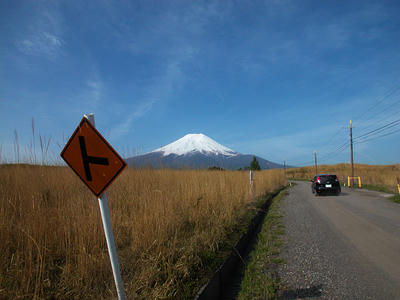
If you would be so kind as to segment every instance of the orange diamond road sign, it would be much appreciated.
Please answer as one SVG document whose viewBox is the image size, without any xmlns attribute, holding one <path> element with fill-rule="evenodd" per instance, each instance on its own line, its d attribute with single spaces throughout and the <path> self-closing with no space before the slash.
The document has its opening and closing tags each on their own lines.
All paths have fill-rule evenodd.
<svg viewBox="0 0 400 300">
<path fill-rule="evenodd" d="M 96 196 L 100 197 L 117 176 L 123 171 L 127 164 L 95 128 L 84 116 L 79 125 L 69 140 L 60 155 L 64 160 L 81 179 Z"/>
</svg>

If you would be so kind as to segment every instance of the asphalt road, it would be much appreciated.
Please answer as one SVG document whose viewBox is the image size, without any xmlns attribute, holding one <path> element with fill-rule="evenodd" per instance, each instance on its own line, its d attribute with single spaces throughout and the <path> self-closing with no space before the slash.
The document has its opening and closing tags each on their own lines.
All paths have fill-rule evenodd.
<svg viewBox="0 0 400 300">
<path fill-rule="evenodd" d="M 343 187 L 341 196 L 316 196 L 312 194 L 309 182 L 297 182 L 295 186 L 290 189 L 289 194 L 282 202 L 281 207 L 286 234 L 283 249 L 280 256 L 287 262 L 278 268 L 278 274 L 284 286 L 280 292 L 280 297 L 288 299 L 305 299 L 309 298 L 332 299 L 400 299 L 400 205 L 388 201 L 383 193 L 363 190 L 351 190 Z"/>
</svg>

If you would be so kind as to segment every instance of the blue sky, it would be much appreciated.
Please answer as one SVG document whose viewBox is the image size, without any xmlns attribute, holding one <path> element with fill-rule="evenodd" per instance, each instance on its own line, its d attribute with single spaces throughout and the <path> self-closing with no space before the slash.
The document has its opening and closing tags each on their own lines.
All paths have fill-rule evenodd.
<svg viewBox="0 0 400 300">
<path fill-rule="evenodd" d="M 124 157 L 147 152 L 176 140 L 188 133 L 204 133 L 218 142 L 239 152 L 255 154 L 272 161 L 296 165 L 311 165 L 316 150 L 321 163 L 349 162 L 349 148 L 345 144 L 348 140 L 349 119 L 353 119 L 354 137 L 359 136 L 400 118 L 400 3 L 396 1 L 292 1 L 288 0 L 254 1 L 16 1 L 0 1 L 0 145 L 3 159 L 14 159 L 14 131 L 17 131 L 22 156 L 27 154 L 32 138 L 31 122 L 34 118 L 36 134 L 51 140 L 50 148 L 55 158 L 85 113 L 94 112 L 98 129 Z M 381 164 L 399 163 L 400 132 L 377 139 L 377 133 L 382 135 L 400 128 L 397 122 L 388 130 L 371 134 L 371 142 L 361 137 L 355 145 L 355 162 Z"/>
</svg>

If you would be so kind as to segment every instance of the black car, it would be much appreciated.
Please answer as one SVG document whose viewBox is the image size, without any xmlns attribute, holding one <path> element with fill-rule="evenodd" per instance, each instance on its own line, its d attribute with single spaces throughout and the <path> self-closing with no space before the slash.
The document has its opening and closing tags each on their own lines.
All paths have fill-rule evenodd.
<svg viewBox="0 0 400 300">
<path fill-rule="evenodd" d="M 341 191 L 340 183 L 337 176 L 333 174 L 320 174 L 314 176 L 313 180 L 311 180 L 312 184 L 311 188 L 313 193 L 317 196 L 323 193 L 332 193 L 336 195 L 340 195 Z"/>
</svg>

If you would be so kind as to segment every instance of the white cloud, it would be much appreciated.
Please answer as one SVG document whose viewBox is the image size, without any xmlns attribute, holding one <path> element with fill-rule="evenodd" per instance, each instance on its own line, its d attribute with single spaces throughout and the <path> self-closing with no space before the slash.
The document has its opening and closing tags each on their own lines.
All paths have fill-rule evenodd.
<svg viewBox="0 0 400 300">
<path fill-rule="evenodd" d="M 135 99 L 131 100 L 132 110 L 127 109 L 119 115 L 126 120 L 116 126 L 111 130 L 112 136 L 118 138 L 127 134 L 134 130 L 134 124 L 138 119 L 142 118 L 159 104 L 163 102 L 170 101 L 173 95 L 177 95 L 184 85 L 187 79 L 183 75 L 186 64 L 196 60 L 198 53 L 197 48 L 193 46 L 192 41 L 187 37 L 193 34 L 201 34 L 207 21 L 203 17 L 214 14 L 214 9 L 204 10 L 196 6 L 189 14 L 194 17 L 190 20 L 183 16 L 171 12 L 166 14 L 161 20 L 155 19 L 149 32 L 144 32 L 134 33 L 127 29 L 120 29 L 118 38 L 126 43 L 132 55 L 152 55 L 158 60 L 161 56 L 164 60 L 159 67 L 162 71 L 161 75 L 151 78 L 148 85 L 143 88 L 143 96 L 141 100 Z M 163 47 L 158 47 L 160 40 L 164 40 L 166 36 L 171 37 Z M 142 28 L 147 28 L 145 23 Z M 126 111 L 131 111 L 133 112 L 127 114 Z M 123 26 L 120 28 L 128 28 Z"/>
<path fill-rule="evenodd" d="M 127 134 L 133 131 L 134 122 L 143 117 L 153 109 L 154 105 L 163 101 L 168 101 L 172 94 L 176 94 L 182 87 L 184 79 L 183 78 L 181 68 L 181 63 L 183 63 L 184 57 L 180 60 L 175 60 L 170 62 L 166 67 L 164 76 L 157 79 L 151 85 L 146 88 L 147 92 L 147 96 L 138 103 L 134 102 L 135 107 L 130 114 L 128 108 L 119 116 L 125 120 L 116 126 L 111 131 L 113 137 L 118 138 Z"/>
<path fill-rule="evenodd" d="M 150 99 L 145 101 L 138 106 L 137 106 L 135 110 L 126 116 L 121 116 L 124 120 L 123 122 L 119 124 L 111 130 L 111 134 L 114 138 L 118 138 L 125 135 L 130 132 L 131 132 L 132 128 L 133 122 L 144 116 L 145 114 L 151 110 L 153 106 L 156 101 L 155 99 Z"/>
<path fill-rule="evenodd" d="M 61 15 L 56 8 L 52 6 L 38 5 L 32 11 L 32 16 L 28 20 L 19 37 L 15 42 L 15 44 L 18 50 L 27 55 L 40 56 L 53 60 L 59 56 L 65 43 L 62 37 L 63 32 L 62 19 Z"/>
<path fill-rule="evenodd" d="M 103 83 L 101 80 L 97 79 L 89 79 L 86 84 L 88 89 L 86 93 L 86 98 L 87 96 L 86 102 L 93 108 L 91 109 L 96 109 L 98 106 L 100 102 L 102 97 Z"/>
<path fill-rule="evenodd" d="M 52 59 L 56 57 L 59 53 L 64 43 L 64 42 L 61 38 L 46 31 L 36 32 L 31 36 L 19 41 L 17 41 L 16 45 L 19 50 L 25 54 L 30 55 L 41 56 L 45 56 Z"/>
</svg>

